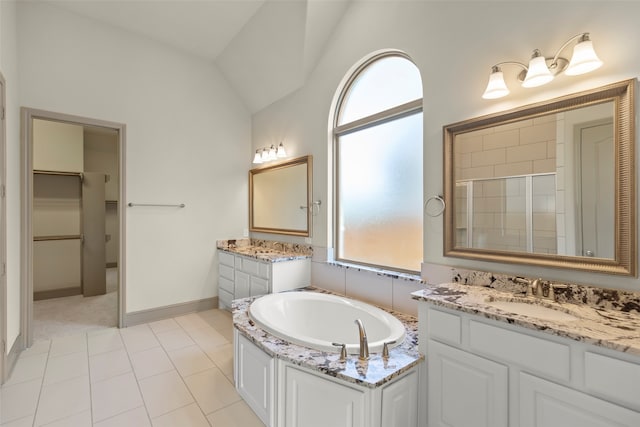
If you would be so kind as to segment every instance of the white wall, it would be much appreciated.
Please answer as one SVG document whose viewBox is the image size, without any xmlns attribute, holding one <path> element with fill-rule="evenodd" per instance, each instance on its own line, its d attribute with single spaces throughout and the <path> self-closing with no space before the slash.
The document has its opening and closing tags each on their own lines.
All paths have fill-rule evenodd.
<svg viewBox="0 0 640 427">
<path fill-rule="evenodd" d="M 640 28 L 637 24 L 640 3 L 623 2 L 355 2 L 345 14 L 317 67 L 303 87 L 295 93 L 253 115 L 253 148 L 260 147 L 275 139 L 281 140 L 299 155 L 310 154 L 314 156 L 314 198 L 322 200 L 322 214 L 315 218 L 313 244 L 318 248 L 331 247 L 330 222 L 328 134 L 331 104 L 338 86 L 349 69 L 362 58 L 377 50 L 389 48 L 404 50 L 413 58 L 422 73 L 424 96 L 424 198 L 442 193 L 442 127 L 447 124 L 635 77 L 640 73 L 640 52 L 627 41 L 640 39 Z M 589 32 L 604 66 L 593 73 L 578 77 L 561 76 L 546 86 L 532 89 L 513 87 L 511 95 L 501 100 L 489 101 L 481 99 L 492 64 L 503 61 L 527 62 L 534 47 L 551 56 L 570 37 L 585 31 Z M 492 271 L 533 276 L 640 291 L 640 282 L 636 279 L 589 273 L 475 261 L 443 257 L 443 218 L 424 217 L 424 259 L 427 264 L 441 264 Z M 504 66 L 505 75 L 516 75 L 520 70 Z"/>
<path fill-rule="evenodd" d="M 215 250 L 216 239 L 240 236 L 247 224 L 247 173 L 251 159 L 249 114 L 214 66 L 144 38 L 73 14 L 45 3 L 20 2 L 18 6 L 18 62 L 20 78 L 20 101 L 23 106 L 117 122 L 126 124 L 126 199 L 121 203 L 185 203 L 187 208 L 126 208 L 126 313 L 217 296 Z"/>
</svg>

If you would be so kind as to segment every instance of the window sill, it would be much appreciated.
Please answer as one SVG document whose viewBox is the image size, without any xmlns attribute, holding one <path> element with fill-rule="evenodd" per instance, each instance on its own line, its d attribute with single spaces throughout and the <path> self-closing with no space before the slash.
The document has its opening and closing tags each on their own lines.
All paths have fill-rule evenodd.
<svg viewBox="0 0 640 427">
<path fill-rule="evenodd" d="M 362 271 L 374 273 L 381 276 L 385 276 L 397 279 L 426 284 L 427 282 L 420 277 L 420 275 L 416 274 L 395 271 L 363 265 L 338 261 L 326 261 L 326 264 L 347 269 L 352 269 L 358 271 Z"/>
</svg>

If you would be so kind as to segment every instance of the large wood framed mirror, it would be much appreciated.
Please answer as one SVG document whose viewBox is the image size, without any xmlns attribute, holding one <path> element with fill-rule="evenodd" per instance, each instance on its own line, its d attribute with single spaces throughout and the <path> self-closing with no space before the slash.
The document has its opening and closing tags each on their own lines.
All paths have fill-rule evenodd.
<svg viewBox="0 0 640 427">
<path fill-rule="evenodd" d="M 249 189 L 250 231 L 303 236 L 310 236 L 312 212 L 311 206 L 312 198 L 312 156 L 308 155 L 270 166 L 249 170 Z"/>
<path fill-rule="evenodd" d="M 584 92 L 444 126 L 444 180 L 445 218 L 444 255 L 478 260 L 524 264 L 635 276 L 637 271 L 634 107 L 635 79 Z"/>
</svg>

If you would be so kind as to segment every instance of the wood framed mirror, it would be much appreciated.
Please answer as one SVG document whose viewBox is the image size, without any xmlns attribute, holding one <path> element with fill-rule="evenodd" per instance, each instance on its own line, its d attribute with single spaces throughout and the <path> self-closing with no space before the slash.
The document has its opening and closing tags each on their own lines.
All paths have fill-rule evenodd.
<svg viewBox="0 0 640 427">
<path fill-rule="evenodd" d="M 249 170 L 249 195 L 250 231 L 302 236 L 310 236 L 312 212 L 311 206 L 312 198 L 312 156 L 309 155 L 265 167 Z"/>
<path fill-rule="evenodd" d="M 446 205 L 444 220 L 444 255 L 486 261 L 525 264 L 633 276 L 637 275 L 635 137 L 634 120 L 635 78 L 603 87 L 499 113 L 455 123 L 444 127 L 444 197 Z"/>
</svg>

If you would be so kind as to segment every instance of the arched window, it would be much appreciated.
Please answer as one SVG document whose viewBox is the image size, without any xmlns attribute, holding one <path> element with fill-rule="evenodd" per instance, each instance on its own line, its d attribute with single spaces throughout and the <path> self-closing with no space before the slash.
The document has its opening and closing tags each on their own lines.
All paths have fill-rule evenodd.
<svg viewBox="0 0 640 427">
<path fill-rule="evenodd" d="M 401 271 L 418 272 L 423 258 L 423 218 L 422 214 L 423 180 L 423 137 L 422 86 L 419 70 L 406 55 L 396 52 L 387 52 L 373 57 L 366 61 L 349 77 L 336 104 L 334 121 L 335 183 L 334 193 L 336 210 L 335 227 L 335 260 L 368 265 Z"/>
</svg>

